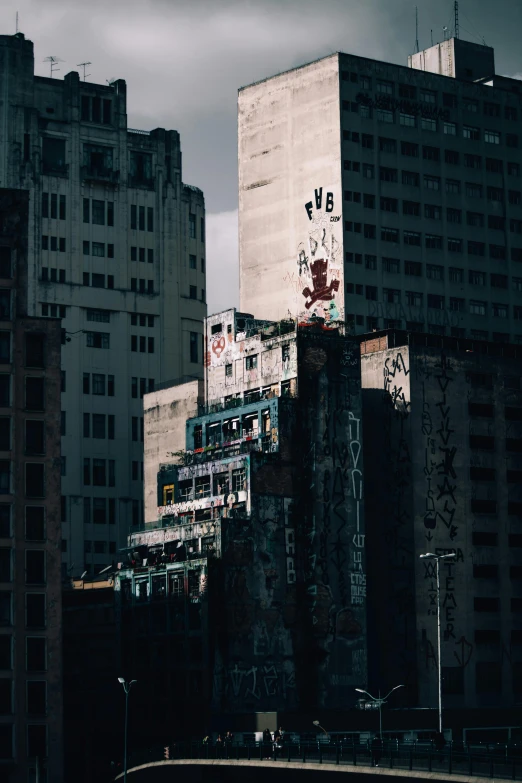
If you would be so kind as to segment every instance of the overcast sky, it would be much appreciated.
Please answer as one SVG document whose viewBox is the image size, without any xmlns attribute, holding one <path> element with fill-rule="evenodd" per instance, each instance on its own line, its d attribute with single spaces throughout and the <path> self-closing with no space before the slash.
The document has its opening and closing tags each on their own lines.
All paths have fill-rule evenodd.
<svg viewBox="0 0 522 783">
<path fill-rule="evenodd" d="M 0 33 L 15 33 L 15 13 L 19 12 L 19 30 L 35 43 L 35 73 L 48 76 L 48 64 L 42 62 L 48 54 L 62 58 L 58 79 L 84 61 L 91 61 L 89 81 L 101 83 L 114 78 L 125 78 L 128 86 L 128 127 L 147 129 L 162 127 L 180 131 L 183 156 L 183 180 L 204 190 L 207 210 L 208 295 L 209 313 L 238 304 L 237 213 L 237 135 L 236 120 L 237 88 L 338 50 L 405 65 L 415 43 L 415 4 L 419 10 L 419 40 L 421 48 L 428 46 L 432 29 L 434 42 L 443 39 L 442 26 L 452 27 L 454 0 L 13 0 L 0 3 Z M 522 76 L 520 40 L 522 33 L 522 3 L 518 0 L 460 0 L 461 37 L 478 42 L 483 39 L 495 48 L 497 73 Z"/>
</svg>

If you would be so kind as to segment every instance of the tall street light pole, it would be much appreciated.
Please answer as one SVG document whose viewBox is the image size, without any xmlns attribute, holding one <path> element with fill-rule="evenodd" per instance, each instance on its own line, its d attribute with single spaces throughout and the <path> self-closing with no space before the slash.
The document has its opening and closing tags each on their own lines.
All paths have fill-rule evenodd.
<svg viewBox="0 0 522 783">
<path fill-rule="evenodd" d="M 126 682 L 124 678 L 120 677 L 119 676 L 118 681 L 122 686 L 124 690 L 125 694 L 125 717 L 124 740 L 124 783 L 127 783 L 127 744 L 128 722 L 128 701 L 129 693 L 133 684 L 137 683 L 137 680 L 133 680 Z"/>
<path fill-rule="evenodd" d="M 356 688 L 356 692 L 363 693 L 367 695 L 372 701 L 374 703 L 378 705 L 379 713 L 379 736 L 382 743 L 382 706 L 386 701 L 393 691 L 394 691 L 405 686 L 401 684 L 396 686 L 390 690 L 388 694 L 383 698 L 381 698 L 379 689 L 379 698 L 375 697 L 366 691 L 362 689 Z"/>
<path fill-rule="evenodd" d="M 440 597 L 440 560 L 451 559 L 455 558 L 455 553 L 440 555 L 428 552 L 420 555 L 420 559 L 428 559 L 436 561 L 436 581 L 437 603 L 437 645 L 438 683 L 438 728 L 439 734 L 442 738 L 442 677 L 441 654 L 441 621 L 440 610 L 441 606 Z"/>
</svg>

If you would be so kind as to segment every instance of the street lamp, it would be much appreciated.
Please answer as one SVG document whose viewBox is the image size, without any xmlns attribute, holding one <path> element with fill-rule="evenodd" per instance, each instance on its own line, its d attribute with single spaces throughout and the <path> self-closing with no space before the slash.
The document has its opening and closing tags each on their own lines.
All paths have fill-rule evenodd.
<svg viewBox="0 0 522 783">
<path fill-rule="evenodd" d="M 124 783 L 128 782 L 127 781 L 127 741 L 128 719 L 128 699 L 130 690 L 133 684 L 137 683 L 137 680 L 132 680 L 127 683 L 123 677 L 119 677 L 118 681 L 122 686 L 124 690 L 125 694 L 125 718 L 124 741 Z"/>
<path fill-rule="evenodd" d="M 455 558 L 455 553 L 451 553 L 443 555 L 438 555 L 429 552 L 419 555 L 420 559 L 430 559 L 436 561 L 437 619 L 437 642 L 438 682 L 438 731 L 442 738 L 442 677 L 441 654 L 441 630 L 440 607 L 440 583 L 439 560 Z"/>
<path fill-rule="evenodd" d="M 383 698 L 381 698 L 379 688 L 379 697 L 377 698 L 373 696 L 366 691 L 362 689 L 357 688 L 355 689 L 357 692 L 365 694 L 371 698 L 373 702 L 378 705 L 379 713 L 379 736 L 382 743 L 382 706 L 386 701 L 392 692 L 405 686 L 401 684 L 396 686 L 390 690 L 388 694 Z"/>
<path fill-rule="evenodd" d="M 322 727 L 318 720 L 314 720 L 312 724 L 319 728 L 324 732 L 327 737 L 329 737 L 329 735 L 325 728 L 323 727 Z"/>
</svg>

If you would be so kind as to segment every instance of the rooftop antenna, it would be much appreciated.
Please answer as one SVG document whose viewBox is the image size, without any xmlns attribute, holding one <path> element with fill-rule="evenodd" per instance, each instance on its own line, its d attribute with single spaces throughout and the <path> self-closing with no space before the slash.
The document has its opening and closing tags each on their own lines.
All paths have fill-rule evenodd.
<svg viewBox="0 0 522 783">
<path fill-rule="evenodd" d="M 430 32 L 431 36 L 431 46 L 433 46 L 433 31 L 431 28 Z"/>
<path fill-rule="evenodd" d="M 76 67 L 83 68 L 83 81 L 85 82 L 87 77 L 91 75 L 86 73 L 86 69 L 89 65 L 93 64 L 89 61 L 85 62 L 83 62 L 79 64 L 78 63 Z"/>
<path fill-rule="evenodd" d="M 18 34 L 19 30 L 19 15 L 17 10 L 16 15 L 16 34 Z"/>
<path fill-rule="evenodd" d="M 455 38 L 459 39 L 459 20 L 458 16 L 459 8 L 458 0 L 455 0 L 454 5 L 454 20 L 455 30 L 454 32 Z"/>
<path fill-rule="evenodd" d="M 448 28 L 449 27 L 445 26 L 443 28 L 443 38 L 445 42 L 447 39 Z"/>
<path fill-rule="evenodd" d="M 49 62 L 50 64 L 50 75 L 52 79 L 54 71 L 56 71 L 60 70 L 57 66 L 58 63 L 63 61 L 59 58 L 54 56 L 49 56 L 45 58 L 44 57 L 44 62 Z"/>
<path fill-rule="evenodd" d="M 415 18 L 416 34 L 415 49 L 415 53 L 418 53 L 419 51 L 418 29 L 418 8 L 416 5 L 415 10 Z"/>
</svg>

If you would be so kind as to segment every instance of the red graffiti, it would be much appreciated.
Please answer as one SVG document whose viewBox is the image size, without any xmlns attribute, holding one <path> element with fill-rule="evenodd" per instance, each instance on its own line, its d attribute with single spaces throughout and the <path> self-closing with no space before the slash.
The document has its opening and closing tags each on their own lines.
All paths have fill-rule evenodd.
<svg viewBox="0 0 522 783">
<path fill-rule="evenodd" d="M 218 337 L 213 341 L 212 346 L 212 350 L 219 360 L 221 354 L 225 348 L 226 343 L 224 335 Z"/>
<path fill-rule="evenodd" d="M 319 300 L 333 300 L 333 292 L 338 290 L 340 285 L 340 280 L 332 280 L 328 286 L 327 281 L 328 259 L 318 259 L 311 263 L 311 270 L 313 286 L 313 290 L 307 287 L 302 291 L 303 296 L 310 297 L 310 301 L 305 302 L 305 306 L 308 310 L 313 304 Z"/>
</svg>

